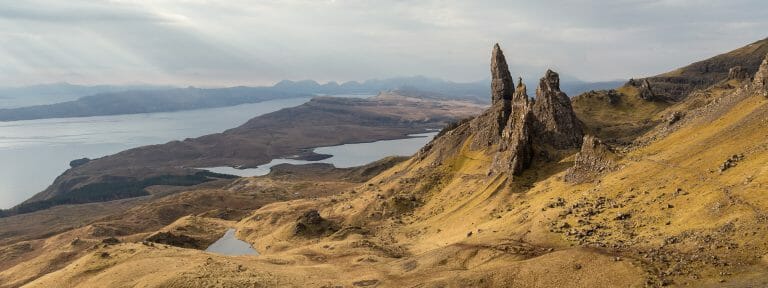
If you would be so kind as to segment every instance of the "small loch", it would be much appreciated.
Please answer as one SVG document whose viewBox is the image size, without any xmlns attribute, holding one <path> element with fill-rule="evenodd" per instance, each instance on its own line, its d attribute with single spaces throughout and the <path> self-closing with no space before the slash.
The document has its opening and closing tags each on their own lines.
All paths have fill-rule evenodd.
<svg viewBox="0 0 768 288">
<path fill-rule="evenodd" d="M 254 168 L 240 169 L 229 167 L 220 167 L 198 168 L 217 173 L 235 175 L 243 177 L 263 176 L 269 173 L 272 167 L 281 164 L 289 164 L 300 165 L 314 163 L 325 163 L 332 164 L 338 168 L 346 168 L 364 165 L 388 156 L 409 156 L 413 154 L 430 141 L 439 132 L 427 132 L 429 133 L 410 134 L 408 138 L 361 143 L 347 144 L 315 148 L 313 151 L 318 154 L 331 155 L 333 156 L 326 159 L 316 161 L 312 161 L 289 159 L 274 159 L 269 163 Z"/>
<path fill-rule="evenodd" d="M 255 255 L 259 255 L 259 253 L 248 243 L 237 238 L 235 234 L 236 230 L 231 228 L 226 231 L 226 233 L 221 238 L 209 246 L 205 251 L 218 254 L 230 256 Z"/>
</svg>

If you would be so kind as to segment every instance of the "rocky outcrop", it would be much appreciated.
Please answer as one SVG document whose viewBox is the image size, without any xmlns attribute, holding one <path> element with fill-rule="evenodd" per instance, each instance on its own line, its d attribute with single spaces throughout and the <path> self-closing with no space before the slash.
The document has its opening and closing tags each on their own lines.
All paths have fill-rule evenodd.
<svg viewBox="0 0 768 288">
<path fill-rule="evenodd" d="M 584 136 L 580 152 L 575 157 L 574 166 L 568 169 L 564 177 L 564 181 L 571 183 L 581 183 L 591 181 L 599 175 L 616 169 L 616 156 L 611 148 L 595 137 L 590 135 Z"/>
<path fill-rule="evenodd" d="M 71 160 L 69 164 L 71 168 L 74 168 L 85 164 L 91 161 L 91 159 L 87 158 L 83 158 L 79 159 Z"/>
<path fill-rule="evenodd" d="M 329 235 L 338 230 L 333 223 L 321 217 L 317 210 L 311 210 L 306 212 L 300 217 L 297 220 L 293 232 L 294 236 L 314 237 L 325 236 Z"/>
<path fill-rule="evenodd" d="M 565 93 L 560 90 L 560 81 L 559 76 L 555 71 L 547 70 L 543 78 L 540 79 L 539 86 L 536 91 L 536 97 L 533 107 L 533 112 L 535 119 L 535 136 L 537 143 L 549 145 L 557 149 L 579 148 L 583 134 L 583 129 L 581 121 L 577 118 L 571 104 L 571 100 Z"/>
<path fill-rule="evenodd" d="M 757 90 L 759 94 L 765 97 L 768 97 L 768 56 L 767 54 L 754 77 L 753 83 L 753 87 Z"/>
<path fill-rule="evenodd" d="M 475 123 L 482 125 L 473 128 L 477 135 L 474 140 L 472 145 L 475 149 L 492 145 L 499 143 L 502 134 L 508 121 L 511 111 L 511 99 L 515 89 L 514 84 L 503 53 L 498 44 L 494 44 L 490 67 L 491 77 L 491 98 L 492 102 L 491 107 L 478 117 L 479 121 Z"/>
<path fill-rule="evenodd" d="M 533 122 L 532 106 L 525 85 L 520 78 L 511 104 L 511 114 L 502 134 L 502 140 L 499 146 L 499 152 L 495 157 L 493 165 L 494 170 L 508 172 L 514 175 L 518 175 L 530 166 L 533 160 L 534 153 L 532 140 Z"/>
<path fill-rule="evenodd" d="M 639 88 L 638 87 L 639 93 L 639 97 L 644 100 L 648 101 L 652 101 L 656 99 L 656 96 L 651 88 L 650 82 L 646 79 L 642 79 Z"/>
<path fill-rule="evenodd" d="M 582 123 L 576 116 L 572 107 L 570 98 L 560 90 L 560 79 L 556 72 L 548 70 L 540 81 L 536 93 L 536 97 L 533 101 L 527 94 L 527 89 L 522 79 L 518 80 L 517 86 L 513 87 L 514 82 L 511 78 L 503 53 L 497 43 L 493 48 L 491 63 L 491 93 L 492 105 L 479 116 L 465 123 L 457 124 L 445 130 L 431 143 L 427 145 L 428 149 L 422 149 L 418 157 L 423 159 L 428 151 L 437 155 L 436 162 L 440 162 L 460 151 L 465 140 L 469 139 L 469 150 L 495 149 L 492 161 L 489 173 L 507 173 L 511 175 L 519 175 L 531 166 L 538 156 L 542 155 L 541 159 L 547 161 L 553 160 L 549 152 L 555 150 L 568 150 L 580 147 L 583 134 Z M 565 153 L 555 153 L 560 157 Z"/>
<path fill-rule="evenodd" d="M 146 241 L 156 243 L 169 245 L 177 247 L 195 249 L 203 249 L 203 246 L 199 240 L 182 234 L 176 234 L 169 232 L 159 232 L 147 238 Z"/>
<path fill-rule="evenodd" d="M 749 74 L 746 69 L 745 69 L 741 66 L 735 66 L 731 68 L 730 68 L 728 73 L 728 77 L 727 80 L 744 80 L 749 78 Z"/>
</svg>

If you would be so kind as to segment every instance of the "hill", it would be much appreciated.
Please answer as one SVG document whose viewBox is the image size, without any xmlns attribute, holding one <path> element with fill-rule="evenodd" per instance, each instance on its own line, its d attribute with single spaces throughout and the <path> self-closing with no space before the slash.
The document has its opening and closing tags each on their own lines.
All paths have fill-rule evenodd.
<svg viewBox="0 0 768 288">
<path fill-rule="evenodd" d="M 211 89 L 188 88 L 179 89 L 145 90 L 135 90 L 105 93 L 82 97 L 76 100 L 52 104 L 5 109 L 0 109 L 0 121 L 11 121 L 53 118 L 87 117 L 94 116 L 132 114 L 176 111 L 231 106 L 248 103 L 254 103 L 269 100 L 296 97 L 308 97 L 312 95 L 282 92 L 267 88 L 235 87 L 231 88 Z"/>
</svg>

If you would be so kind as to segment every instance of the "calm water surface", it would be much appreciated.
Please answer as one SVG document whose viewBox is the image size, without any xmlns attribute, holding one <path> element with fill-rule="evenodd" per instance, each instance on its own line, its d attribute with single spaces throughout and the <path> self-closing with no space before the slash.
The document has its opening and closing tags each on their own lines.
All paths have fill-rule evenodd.
<svg viewBox="0 0 768 288">
<path fill-rule="evenodd" d="M 218 254 L 233 256 L 250 255 L 260 255 L 249 243 L 243 241 L 236 238 L 235 234 L 236 230 L 234 229 L 228 229 L 224 236 L 209 246 L 205 251 Z"/>
<path fill-rule="evenodd" d="M 336 167 L 343 168 L 353 167 L 367 164 L 388 156 L 409 156 L 413 154 L 430 141 L 438 132 L 430 132 L 428 133 L 412 134 L 410 138 L 378 141 L 374 142 L 364 143 L 347 144 L 334 146 L 320 147 L 314 149 L 314 153 L 333 155 L 332 157 L 323 160 L 315 161 L 309 161 L 289 159 L 273 159 L 270 163 L 259 166 L 255 168 L 243 169 L 238 169 L 230 167 L 221 167 L 199 168 L 214 172 L 241 176 L 243 177 L 262 176 L 268 174 L 273 166 L 285 163 L 299 165 L 313 163 L 327 163 L 332 164 Z"/>
<path fill-rule="evenodd" d="M 309 98 L 294 98 L 228 107 L 161 113 L 36 120 L 7 122 L 0 122 L 0 208 L 9 208 L 25 200 L 49 186 L 56 177 L 69 168 L 69 161 L 83 157 L 96 158 L 112 154 L 135 147 L 153 144 L 158 144 L 215 133 L 239 126 L 255 116 L 299 105 L 309 100 Z"/>
</svg>

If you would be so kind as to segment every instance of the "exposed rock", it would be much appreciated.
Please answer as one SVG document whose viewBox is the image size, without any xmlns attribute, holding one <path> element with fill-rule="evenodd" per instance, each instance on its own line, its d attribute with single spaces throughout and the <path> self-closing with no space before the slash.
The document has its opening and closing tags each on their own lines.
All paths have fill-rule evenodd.
<svg viewBox="0 0 768 288">
<path fill-rule="evenodd" d="M 744 155 L 742 154 L 736 154 L 738 155 L 733 155 L 725 161 L 720 165 L 719 170 L 721 172 L 723 172 L 727 170 L 736 166 L 738 162 L 744 159 Z"/>
<path fill-rule="evenodd" d="M 747 71 L 741 66 L 735 66 L 731 68 L 730 67 L 728 74 L 728 80 L 741 80 L 748 79 L 749 75 Z"/>
<path fill-rule="evenodd" d="M 675 111 L 667 116 L 666 119 L 667 125 L 672 125 L 682 119 L 685 115 L 683 112 L 679 111 Z"/>
<path fill-rule="evenodd" d="M 533 120 L 532 107 L 528 96 L 526 87 L 521 78 L 512 99 L 511 114 L 505 126 L 499 152 L 495 157 L 493 165 L 494 169 L 508 172 L 514 175 L 518 175 L 531 165 L 534 156 L 531 134 L 533 130 Z"/>
<path fill-rule="evenodd" d="M 583 135 L 583 130 L 581 121 L 577 118 L 571 104 L 571 100 L 565 93 L 560 90 L 560 82 L 559 75 L 551 70 L 547 70 L 543 78 L 540 79 L 539 86 L 536 91 L 536 97 L 533 107 L 533 113 L 535 117 L 535 137 L 537 143 L 547 144 L 558 149 L 563 149 L 576 148 L 580 147 Z"/>
<path fill-rule="evenodd" d="M 112 237 L 110 237 L 102 240 L 103 245 L 104 244 L 111 245 L 119 244 L 120 242 L 120 240 L 116 238 Z"/>
<path fill-rule="evenodd" d="M 427 146 L 439 155 L 453 155 L 459 150 L 466 139 L 471 139 L 469 148 L 473 150 L 487 149 L 493 146 L 497 147 L 489 173 L 508 173 L 512 175 L 518 175 L 531 166 L 537 155 L 542 155 L 542 159 L 550 161 L 548 151 L 580 148 L 583 135 L 582 123 L 577 118 L 573 110 L 570 98 L 560 90 L 560 76 L 555 72 L 548 70 L 540 81 L 534 101 L 527 94 L 527 87 L 520 78 L 515 88 L 504 57 L 499 45 L 494 45 L 491 67 L 492 81 L 492 106 L 479 116 L 465 123 L 459 123 Z"/>
<path fill-rule="evenodd" d="M 757 72 L 754 77 L 753 83 L 753 87 L 757 90 L 759 94 L 765 96 L 763 97 L 768 97 L 768 54 L 762 62 Z"/>
<path fill-rule="evenodd" d="M 564 181 L 572 183 L 581 183 L 590 181 L 598 175 L 616 169 L 616 156 L 609 147 L 597 138 L 590 135 L 583 136 L 583 143 L 580 151 L 575 157 L 574 166 L 568 169 L 564 177 Z"/>
<path fill-rule="evenodd" d="M 371 286 L 375 285 L 379 283 L 379 280 L 373 279 L 371 280 L 363 280 L 354 282 L 353 285 L 359 287 L 364 287 Z"/>
<path fill-rule="evenodd" d="M 491 73 L 492 77 L 491 82 L 492 104 L 495 104 L 505 100 L 510 101 L 514 92 L 514 84 L 506 62 L 504 55 L 497 42 L 493 48 L 491 63 Z"/>
<path fill-rule="evenodd" d="M 656 99 L 656 96 L 653 91 L 651 87 L 650 82 L 646 79 L 642 79 L 641 82 L 639 89 L 639 97 L 644 100 L 648 101 L 652 101 Z"/>
<path fill-rule="evenodd" d="M 203 248 L 199 240 L 182 234 L 174 234 L 170 232 L 160 232 L 153 235 L 146 239 L 146 241 L 152 242 L 160 244 L 164 244 L 182 248 L 201 249 Z"/>
<path fill-rule="evenodd" d="M 91 159 L 87 158 L 80 158 L 82 159 L 71 160 L 69 164 L 71 168 L 77 167 L 85 164 L 91 161 Z"/>
<path fill-rule="evenodd" d="M 499 143 L 502 134 L 511 112 L 511 101 L 514 90 L 514 84 L 511 76 L 503 53 L 498 44 L 495 44 L 493 49 L 491 63 L 491 94 L 492 102 L 491 107 L 477 118 L 481 119 L 470 124 L 475 124 L 473 129 L 477 134 L 472 144 L 473 148 L 478 148 L 488 146 Z"/>
<path fill-rule="evenodd" d="M 293 231 L 295 236 L 305 236 L 307 237 L 324 236 L 334 233 L 338 230 L 333 223 L 321 217 L 317 210 L 312 210 L 305 212 L 302 216 L 298 218 Z"/>
</svg>

